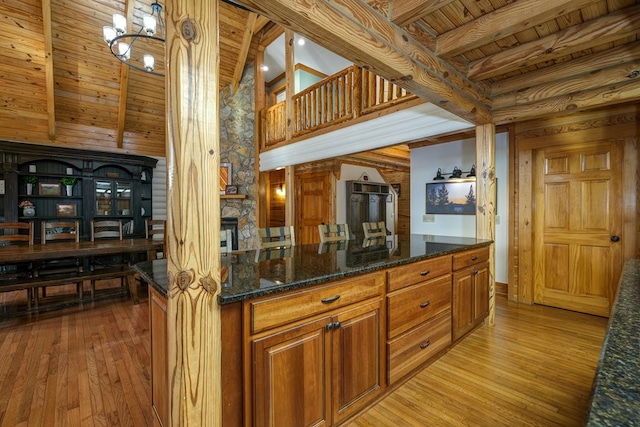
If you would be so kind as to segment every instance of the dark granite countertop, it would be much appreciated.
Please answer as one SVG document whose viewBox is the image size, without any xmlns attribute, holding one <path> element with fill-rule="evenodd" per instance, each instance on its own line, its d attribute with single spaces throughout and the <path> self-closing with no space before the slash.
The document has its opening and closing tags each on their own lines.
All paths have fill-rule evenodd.
<svg viewBox="0 0 640 427">
<path fill-rule="evenodd" d="M 226 304 L 340 279 L 443 255 L 489 245 L 492 241 L 472 238 L 425 235 L 401 235 L 363 241 L 353 240 L 345 242 L 307 245 L 299 245 L 289 248 L 240 252 L 222 255 L 222 290 L 219 296 L 219 304 Z M 167 295 L 166 259 L 139 263 L 134 266 L 144 279 L 163 295 Z"/>
<path fill-rule="evenodd" d="M 610 319 L 593 385 L 588 422 L 588 426 L 640 426 L 640 259 L 626 260 Z"/>
</svg>

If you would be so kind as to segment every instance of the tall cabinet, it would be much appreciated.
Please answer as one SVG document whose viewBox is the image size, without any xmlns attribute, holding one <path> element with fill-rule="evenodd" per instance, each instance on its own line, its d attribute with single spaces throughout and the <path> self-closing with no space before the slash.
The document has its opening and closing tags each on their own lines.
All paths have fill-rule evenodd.
<svg viewBox="0 0 640 427">
<path fill-rule="evenodd" d="M 151 218 L 151 181 L 157 160 L 149 157 L 26 144 L 0 141 L 0 221 L 34 221 L 35 242 L 40 241 L 41 225 L 43 221 L 62 220 L 79 220 L 81 239 L 89 239 L 91 219 L 122 219 L 125 237 L 144 237 L 144 220 Z M 23 209 L 28 205 L 33 205 L 34 209 Z"/>
<path fill-rule="evenodd" d="M 386 201 L 389 194 L 389 185 L 384 183 L 378 183 L 363 181 L 346 181 L 347 211 L 347 221 L 351 233 L 361 238 L 364 234 L 362 224 L 364 222 L 371 222 L 386 221 Z"/>
</svg>

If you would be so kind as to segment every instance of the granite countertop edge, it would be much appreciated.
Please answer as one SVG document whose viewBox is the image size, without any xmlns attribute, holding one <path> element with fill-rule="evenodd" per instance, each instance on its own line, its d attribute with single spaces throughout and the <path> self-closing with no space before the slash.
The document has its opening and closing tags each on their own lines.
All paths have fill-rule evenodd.
<svg viewBox="0 0 640 427">
<path fill-rule="evenodd" d="M 640 339 L 638 333 L 640 329 L 640 259 L 631 259 L 626 261 L 621 277 L 617 294 L 607 328 L 592 388 L 587 426 L 607 426 L 640 425 L 640 356 Z"/>
<path fill-rule="evenodd" d="M 218 301 L 220 305 L 228 304 L 269 295 L 298 289 L 339 280 L 364 274 L 398 266 L 437 257 L 490 245 L 493 242 L 483 242 L 464 246 L 450 250 L 402 259 L 394 260 L 378 261 L 363 267 L 349 271 L 345 271 L 327 275 L 319 276 L 309 279 L 291 282 L 277 287 L 254 290 L 243 294 L 225 295 L 224 290 L 218 296 Z"/>
<path fill-rule="evenodd" d="M 347 271 L 342 271 L 331 274 L 318 276 L 308 279 L 290 282 L 276 287 L 250 290 L 242 293 L 226 294 L 224 288 L 218 295 L 218 304 L 224 305 L 284 292 L 294 290 L 339 280 L 364 274 L 408 264 L 415 262 L 488 246 L 494 241 L 483 241 L 470 244 L 461 244 L 449 250 L 445 250 L 422 255 L 418 255 L 400 259 L 377 261 L 359 268 Z M 159 285 L 144 267 L 149 262 L 143 262 L 133 266 L 144 281 L 151 285 L 157 292 L 166 297 L 167 295 L 167 290 L 165 286 Z"/>
</svg>

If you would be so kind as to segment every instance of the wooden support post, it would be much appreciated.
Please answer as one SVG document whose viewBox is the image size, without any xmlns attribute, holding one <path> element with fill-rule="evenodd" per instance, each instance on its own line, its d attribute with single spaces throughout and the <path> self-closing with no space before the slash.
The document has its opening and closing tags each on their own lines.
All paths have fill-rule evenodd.
<svg viewBox="0 0 640 427">
<path fill-rule="evenodd" d="M 167 0 L 166 5 L 166 53 L 167 181 L 167 216 L 166 231 L 168 279 L 167 321 L 169 401 L 170 426 L 222 426 L 221 376 L 221 309 L 217 302 L 220 284 L 219 124 L 218 64 L 219 60 L 218 31 L 219 8 L 217 0 L 190 1 L 185 0 Z"/>
<path fill-rule="evenodd" d="M 293 97 L 295 93 L 295 58 L 294 35 L 292 30 L 285 29 L 285 68 L 286 90 L 286 101 L 285 106 L 286 110 L 285 114 L 286 118 L 285 130 L 286 140 L 288 141 L 292 138 L 295 131 L 294 115 L 295 105 L 294 107 Z"/>
<path fill-rule="evenodd" d="M 496 199 L 495 176 L 495 124 L 484 124 L 476 127 L 476 173 L 477 177 L 476 214 L 476 238 L 495 240 L 495 215 Z M 490 246 L 489 265 L 489 325 L 495 325 L 495 243 Z"/>
</svg>

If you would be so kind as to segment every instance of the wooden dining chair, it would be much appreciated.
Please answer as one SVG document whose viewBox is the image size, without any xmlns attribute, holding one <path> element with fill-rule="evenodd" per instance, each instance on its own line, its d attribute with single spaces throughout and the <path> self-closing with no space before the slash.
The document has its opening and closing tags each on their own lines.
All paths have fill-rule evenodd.
<svg viewBox="0 0 640 427">
<path fill-rule="evenodd" d="M 5 222 L 0 224 L 0 246 L 18 245 L 33 246 L 34 227 L 33 222 Z M 4 282 L 11 281 L 21 278 L 26 278 L 30 276 L 32 263 L 16 263 L 14 264 L 4 264 L 0 265 L 0 285 Z M 30 290 L 28 288 L 28 300 L 31 300 Z"/>
<path fill-rule="evenodd" d="M 78 243 L 80 235 L 80 228 L 78 220 L 66 220 L 64 221 L 42 221 L 41 228 L 41 244 L 45 245 L 57 242 L 73 242 Z M 79 273 L 83 271 L 82 259 L 76 257 L 66 257 L 68 258 L 53 259 L 44 261 L 34 269 L 33 276 L 38 277 L 55 274 L 74 273 Z M 74 280 L 70 277 L 68 284 L 76 284 L 77 292 L 79 299 L 83 300 L 83 291 L 82 280 Z M 42 286 L 42 297 L 46 297 L 46 287 Z"/>
<path fill-rule="evenodd" d="M 364 238 L 379 237 L 387 235 L 386 230 L 386 226 L 384 221 L 377 222 L 366 222 L 362 223 L 364 235 Z"/>
<path fill-rule="evenodd" d="M 225 230 L 221 230 L 220 233 L 221 249 L 221 253 L 231 253 L 233 244 L 232 232 L 229 228 Z"/>
<path fill-rule="evenodd" d="M 90 220 L 90 234 L 92 242 L 103 240 L 123 240 L 123 225 L 121 220 L 94 220 Z M 91 271 L 97 271 L 112 268 L 125 268 L 131 265 L 130 260 L 125 258 L 122 254 L 115 254 L 111 255 L 95 256 L 90 257 L 89 266 Z M 95 296 L 96 279 L 91 279 L 90 286 L 90 292 L 92 301 Z M 121 287 L 125 286 L 126 276 L 119 276 Z"/>
<path fill-rule="evenodd" d="M 258 229 L 259 239 L 259 248 L 261 249 L 278 247 L 295 246 L 295 239 L 293 226 L 285 226 L 283 227 L 276 227 L 260 228 Z"/>
<path fill-rule="evenodd" d="M 145 220 L 145 231 L 147 239 L 156 240 L 163 240 L 162 250 L 148 251 L 147 256 L 147 260 L 160 259 L 164 258 L 165 248 L 166 247 L 165 240 L 165 232 L 166 220 Z"/>
<path fill-rule="evenodd" d="M 350 240 L 350 236 L 348 224 L 319 224 L 318 227 L 321 242 L 334 242 L 346 240 Z"/>
</svg>

